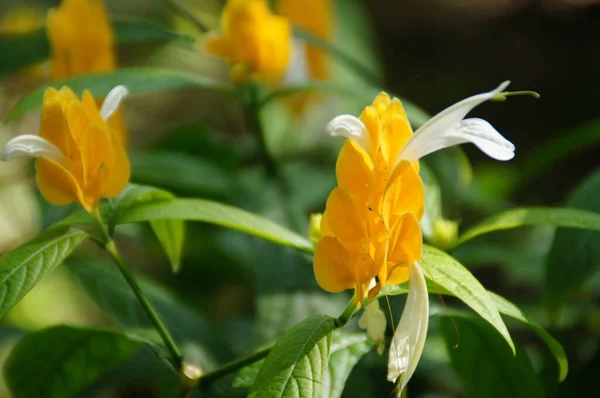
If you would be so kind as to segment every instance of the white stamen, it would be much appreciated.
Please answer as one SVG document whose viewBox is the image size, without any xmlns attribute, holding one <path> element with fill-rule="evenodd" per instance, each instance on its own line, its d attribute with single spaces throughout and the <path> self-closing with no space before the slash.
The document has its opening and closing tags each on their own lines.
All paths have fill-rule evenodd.
<svg viewBox="0 0 600 398">
<path fill-rule="evenodd" d="M 486 121 L 475 118 L 462 120 L 473 108 L 490 99 L 505 89 L 510 82 L 506 81 L 494 90 L 486 93 L 476 95 L 463 100 L 439 113 L 417 130 L 407 143 L 400 154 L 397 161 L 404 160 L 415 161 L 428 154 L 447 147 L 469 142 L 473 143 L 489 156 L 495 159 L 505 161 L 514 157 L 514 145 L 504 137 Z"/>
<path fill-rule="evenodd" d="M 124 85 L 119 85 L 114 88 L 109 92 L 104 101 L 99 112 L 104 120 L 107 121 L 110 116 L 117 110 L 121 102 L 129 93 L 128 89 Z"/>
<path fill-rule="evenodd" d="M 67 159 L 58 147 L 49 141 L 39 136 L 26 134 L 28 135 L 21 135 L 13 138 L 7 142 L 0 152 L 0 160 L 5 161 L 22 157 L 32 157 L 36 158 L 41 157 L 46 158 L 62 165 L 67 164 Z"/>
<path fill-rule="evenodd" d="M 395 383 L 399 376 L 401 379 L 397 396 L 399 396 L 413 374 L 416 368 L 423 350 L 427 333 L 429 316 L 429 302 L 426 282 L 419 264 L 415 261 L 410 267 L 410 285 L 407 300 L 402 315 L 391 344 L 389 353 L 388 370 L 387 380 Z"/>
<path fill-rule="evenodd" d="M 370 139 L 369 134 L 363 122 L 357 117 L 350 115 L 341 115 L 334 118 L 326 127 L 327 132 L 332 136 L 342 136 L 353 140 L 357 143 L 368 153 L 370 153 Z"/>
</svg>

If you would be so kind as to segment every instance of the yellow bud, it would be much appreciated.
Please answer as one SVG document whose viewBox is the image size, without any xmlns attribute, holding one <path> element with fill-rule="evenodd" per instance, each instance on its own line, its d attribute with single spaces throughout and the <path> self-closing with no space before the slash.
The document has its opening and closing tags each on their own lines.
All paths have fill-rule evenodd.
<svg viewBox="0 0 600 398">
<path fill-rule="evenodd" d="M 321 226 L 322 217 L 322 213 L 315 213 L 310 215 L 309 231 L 308 234 L 310 240 L 313 244 L 315 246 L 322 237 Z"/>
<path fill-rule="evenodd" d="M 435 220 L 434 224 L 432 242 L 438 247 L 442 249 L 446 249 L 452 246 L 455 242 L 457 238 L 458 232 L 458 223 L 454 221 L 448 220 L 441 218 Z"/>
</svg>

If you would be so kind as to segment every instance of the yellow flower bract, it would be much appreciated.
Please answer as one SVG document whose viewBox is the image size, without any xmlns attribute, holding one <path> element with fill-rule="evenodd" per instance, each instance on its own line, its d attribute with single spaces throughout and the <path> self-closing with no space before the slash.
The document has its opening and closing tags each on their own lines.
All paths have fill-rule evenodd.
<svg viewBox="0 0 600 398">
<path fill-rule="evenodd" d="M 47 32 L 51 47 L 52 79 L 57 80 L 88 73 L 100 73 L 114 70 L 116 66 L 113 31 L 109 18 L 102 0 L 63 0 L 59 7 L 48 11 Z M 110 118 L 109 124 L 119 136 L 124 144 L 127 144 L 127 134 L 121 110 L 117 110 Z M 100 98 L 98 105 L 103 102 Z"/>
<path fill-rule="evenodd" d="M 130 165 L 125 151 L 119 137 L 113 132 L 102 118 L 90 91 L 84 91 L 81 102 L 69 88 L 64 87 L 59 91 L 52 88 L 47 89 L 44 96 L 40 132 L 40 136 L 54 144 L 64 156 L 63 164 L 44 158 L 38 158 L 36 162 L 36 174 L 38 186 L 43 196 L 50 202 L 57 205 L 63 205 L 73 202 L 79 202 L 88 212 L 97 207 L 100 199 L 113 197 L 120 193 L 128 183 L 130 172 Z"/>
<path fill-rule="evenodd" d="M 276 9 L 278 14 L 288 18 L 291 23 L 328 42 L 331 40 L 333 19 L 333 7 L 332 0 L 278 0 Z M 308 44 L 306 50 L 306 56 L 311 78 L 319 80 L 325 80 L 329 78 L 328 54 L 322 48 Z"/>
<path fill-rule="evenodd" d="M 412 134 L 406 114 L 399 100 L 382 93 L 375 100 L 372 105 L 366 107 L 360 117 L 368 132 L 369 142 L 368 151 L 353 140 L 346 141 L 339 155 L 336 168 L 338 185 L 329 196 L 321 225 L 323 236 L 317 245 L 314 260 L 314 269 L 317 281 L 323 289 L 332 292 L 355 288 L 361 303 L 375 276 L 379 280 L 369 295 L 375 294 L 387 283 L 396 284 L 404 282 L 409 278 L 409 265 L 421 259 L 422 237 L 419 222 L 424 212 L 424 196 L 423 185 L 418 173 L 418 163 L 397 162 L 398 155 Z"/>
<path fill-rule="evenodd" d="M 221 34 L 211 34 L 204 43 L 206 51 L 214 55 L 227 59 L 231 67 L 231 74 L 234 81 L 239 82 L 253 76 L 257 76 L 267 81 L 273 81 L 279 79 L 284 73 L 287 67 L 290 55 L 291 29 L 288 21 L 284 18 L 272 14 L 265 0 L 229 0 L 223 11 L 221 19 Z"/>
<path fill-rule="evenodd" d="M 47 30 L 52 52 L 52 75 L 55 80 L 86 73 L 101 72 L 109 71 L 115 69 L 114 41 L 112 29 L 102 0 L 63 0 L 59 8 L 50 10 L 48 14 Z"/>
</svg>

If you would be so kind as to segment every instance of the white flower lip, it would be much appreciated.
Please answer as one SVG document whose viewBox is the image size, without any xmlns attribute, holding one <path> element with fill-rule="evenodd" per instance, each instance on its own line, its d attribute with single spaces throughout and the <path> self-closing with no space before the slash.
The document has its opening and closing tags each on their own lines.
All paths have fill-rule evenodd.
<svg viewBox="0 0 600 398">
<path fill-rule="evenodd" d="M 120 85 L 115 87 L 109 92 L 104 101 L 101 107 L 100 112 L 101 116 L 106 122 L 112 114 L 117 110 L 121 102 L 129 93 L 128 89 L 124 85 Z"/>
<path fill-rule="evenodd" d="M 341 115 L 334 118 L 326 127 L 327 132 L 332 136 L 341 136 L 353 140 L 357 143 L 368 153 L 370 153 L 370 137 L 365 125 L 359 118 L 351 115 Z"/>
<path fill-rule="evenodd" d="M 421 127 L 415 133 L 409 140 L 398 157 L 397 162 L 402 160 L 415 161 L 428 154 L 444 148 L 469 142 L 474 144 L 487 155 L 497 160 L 504 161 L 512 159 L 514 155 L 515 146 L 507 140 L 492 126 L 487 121 L 477 118 L 463 119 L 472 109 L 484 102 L 489 100 L 499 93 L 505 90 L 510 82 L 505 81 L 493 91 L 469 97 L 449 107 L 432 118 Z"/>
<path fill-rule="evenodd" d="M 32 157 L 36 158 L 41 157 L 51 160 L 59 164 L 64 165 L 67 163 L 67 159 L 58 147 L 49 141 L 37 135 L 26 134 L 15 137 L 8 141 L 0 152 L 0 160 L 5 161 L 22 157 Z"/>
<path fill-rule="evenodd" d="M 426 283 L 421 267 L 415 261 L 410 267 L 410 287 L 405 307 L 391 343 L 389 354 L 387 379 L 393 383 L 400 377 L 401 379 L 397 396 L 399 396 L 413 374 L 416 368 L 423 350 L 427 333 L 429 317 L 429 301 Z"/>
</svg>

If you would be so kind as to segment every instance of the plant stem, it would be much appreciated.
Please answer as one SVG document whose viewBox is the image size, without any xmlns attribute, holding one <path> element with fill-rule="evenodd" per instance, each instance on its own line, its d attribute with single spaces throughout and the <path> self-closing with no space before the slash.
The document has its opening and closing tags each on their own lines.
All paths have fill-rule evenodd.
<svg viewBox="0 0 600 398">
<path fill-rule="evenodd" d="M 271 346 L 244 357 L 231 362 L 216 370 L 200 377 L 198 386 L 202 389 L 208 388 L 214 381 L 248 365 L 258 361 L 266 357 L 274 347 Z M 355 294 L 342 313 L 336 320 L 334 330 L 339 329 L 344 327 L 350 319 L 354 316 L 358 309 Z"/>
<path fill-rule="evenodd" d="M 204 389 L 206 388 L 215 381 L 222 377 L 226 376 L 226 375 L 264 358 L 268 355 L 273 347 L 271 346 L 244 357 L 238 359 L 228 363 L 218 369 L 200 377 L 199 383 L 199 387 Z"/>
<path fill-rule="evenodd" d="M 276 161 L 271 155 L 268 149 L 265 133 L 260 120 L 260 114 L 261 102 L 259 92 L 259 88 L 255 82 L 250 81 L 245 86 L 247 91 L 246 106 L 250 117 L 251 127 L 252 131 L 258 136 L 259 145 L 262 157 L 268 174 L 275 177 L 278 176 L 279 172 Z"/>
<path fill-rule="evenodd" d="M 114 241 L 110 236 L 108 231 L 102 220 L 101 216 L 97 208 L 92 214 L 104 238 L 104 248 L 109 254 L 115 263 L 142 307 L 150 319 L 153 325 L 161 337 L 172 358 L 172 362 L 176 370 L 182 369 L 182 354 L 180 349 L 156 311 L 139 286 L 132 272 L 120 254 Z"/>
</svg>

